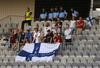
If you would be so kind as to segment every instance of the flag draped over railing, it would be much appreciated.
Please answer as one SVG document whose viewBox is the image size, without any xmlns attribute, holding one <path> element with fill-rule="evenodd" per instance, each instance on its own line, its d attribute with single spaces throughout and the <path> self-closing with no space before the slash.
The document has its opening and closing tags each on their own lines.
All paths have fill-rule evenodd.
<svg viewBox="0 0 100 68">
<path fill-rule="evenodd" d="M 34 61 L 34 62 L 38 61 L 42 62 L 40 61 L 48 61 L 46 62 L 51 61 L 52 61 L 52 59 L 54 55 L 59 47 L 60 43 L 53 44 L 43 43 L 33 43 L 29 44 L 25 44 L 24 48 L 22 50 L 18 55 L 17 57 L 16 55 L 15 61 L 22 61 L 20 62 L 27 61 Z"/>
</svg>

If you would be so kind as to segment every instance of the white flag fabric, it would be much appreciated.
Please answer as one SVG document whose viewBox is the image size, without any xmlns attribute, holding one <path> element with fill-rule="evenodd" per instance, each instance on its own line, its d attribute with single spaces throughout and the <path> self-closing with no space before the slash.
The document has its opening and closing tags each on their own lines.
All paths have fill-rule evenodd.
<svg viewBox="0 0 100 68">
<path fill-rule="evenodd" d="M 92 17 L 87 17 L 87 20 L 90 27 L 93 25 L 92 21 Z"/>
<path fill-rule="evenodd" d="M 22 50 L 18 55 L 17 57 L 16 55 L 15 61 L 17 62 L 18 61 L 22 62 L 27 61 L 34 61 L 32 62 L 40 61 L 40 62 L 44 61 L 49 62 L 47 61 L 52 61 L 54 55 L 59 47 L 60 43 L 53 44 L 43 43 L 32 43 L 30 44 L 25 44 L 24 48 Z"/>
</svg>

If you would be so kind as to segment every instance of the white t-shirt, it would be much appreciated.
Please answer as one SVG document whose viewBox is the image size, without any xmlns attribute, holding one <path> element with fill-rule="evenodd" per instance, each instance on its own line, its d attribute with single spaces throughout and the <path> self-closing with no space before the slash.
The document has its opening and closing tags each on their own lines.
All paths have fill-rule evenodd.
<svg viewBox="0 0 100 68">
<path fill-rule="evenodd" d="M 44 36 L 48 35 L 47 34 L 47 31 L 52 29 L 50 28 L 52 27 L 44 27 L 44 31 L 42 32 L 44 32 Z"/>
<path fill-rule="evenodd" d="M 59 27 L 56 31 L 56 29 L 51 30 L 54 32 L 52 33 L 57 33 L 57 31 L 58 29 L 59 33 L 58 35 L 60 35 L 60 29 Z"/>
<path fill-rule="evenodd" d="M 64 33 L 65 37 L 66 35 L 65 39 L 71 39 L 71 29 L 66 29 Z"/>
<path fill-rule="evenodd" d="M 52 27 L 54 28 L 56 24 L 53 24 Z"/>
<path fill-rule="evenodd" d="M 42 41 L 39 42 L 38 39 L 39 35 L 40 37 L 40 32 L 35 33 L 37 32 L 35 32 L 33 36 L 35 39 L 35 43 L 39 43 Z"/>
<path fill-rule="evenodd" d="M 70 27 L 71 27 L 75 28 L 76 24 L 74 23 L 77 21 L 71 21 Z"/>
</svg>

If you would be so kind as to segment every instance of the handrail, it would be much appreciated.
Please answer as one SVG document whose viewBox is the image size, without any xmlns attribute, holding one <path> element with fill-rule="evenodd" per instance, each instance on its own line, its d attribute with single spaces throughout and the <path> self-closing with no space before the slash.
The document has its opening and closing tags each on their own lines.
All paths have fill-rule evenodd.
<svg viewBox="0 0 100 68">
<path fill-rule="evenodd" d="M 1 21 L 7 18 L 12 17 L 23 17 L 25 16 L 15 15 L 9 15 L 0 20 Z M 32 18 L 34 18 L 33 16 Z"/>
</svg>

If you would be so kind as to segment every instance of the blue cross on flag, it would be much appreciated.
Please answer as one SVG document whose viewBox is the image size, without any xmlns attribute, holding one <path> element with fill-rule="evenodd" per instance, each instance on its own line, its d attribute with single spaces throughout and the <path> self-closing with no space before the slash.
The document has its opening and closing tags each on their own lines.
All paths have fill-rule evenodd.
<svg viewBox="0 0 100 68">
<path fill-rule="evenodd" d="M 92 21 L 92 17 L 87 17 L 87 20 L 90 27 L 93 25 Z"/>
<path fill-rule="evenodd" d="M 54 55 L 59 47 L 60 43 L 55 44 L 41 43 L 33 43 L 29 44 L 25 44 L 24 48 L 22 50 L 18 55 L 17 57 L 16 55 L 15 61 L 20 61 L 21 62 L 28 61 L 26 62 L 30 61 L 34 61 L 34 62 L 38 61 L 42 62 L 40 61 L 48 61 L 46 62 L 51 61 L 52 61 L 52 59 Z"/>
</svg>

